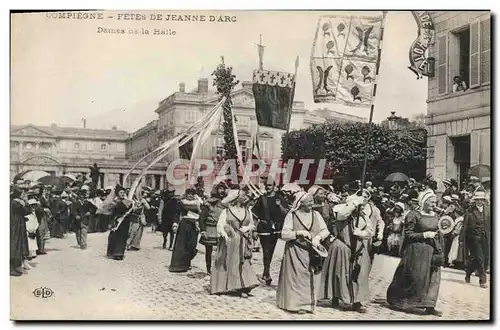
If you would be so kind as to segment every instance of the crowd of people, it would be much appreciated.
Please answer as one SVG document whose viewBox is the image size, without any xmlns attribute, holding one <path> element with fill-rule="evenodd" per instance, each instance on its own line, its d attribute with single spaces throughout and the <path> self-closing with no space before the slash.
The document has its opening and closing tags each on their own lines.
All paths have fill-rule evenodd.
<svg viewBox="0 0 500 330">
<path fill-rule="evenodd" d="M 364 313 L 370 290 L 369 275 L 376 254 L 388 254 L 402 258 L 387 291 L 387 301 L 392 308 L 406 311 L 421 309 L 427 314 L 442 315 L 435 308 L 438 297 L 442 267 L 451 266 L 465 271 L 465 281 L 469 283 L 474 272 L 479 278 L 480 287 L 486 288 L 490 249 L 490 220 L 489 197 L 478 178 L 471 176 L 469 184 L 460 192 L 455 180 L 445 180 L 446 189 L 440 197 L 436 196 L 437 183 L 429 178 L 418 184 L 414 179 L 376 188 L 368 181 L 363 188 L 360 181 L 337 188 L 313 185 L 306 190 L 293 184 L 279 186 L 270 179 L 264 178 L 261 191 L 257 194 L 247 186 L 217 183 L 207 196 L 203 189 L 188 188 L 183 196 L 176 196 L 173 189 L 155 191 L 145 188 L 130 201 L 127 197 L 127 189 L 120 186 L 96 189 L 95 185 L 82 183 L 63 189 L 19 182 L 11 186 L 11 247 L 10 276 L 20 276 L 30 269 L 29 260 L 46 254 L 45 241 L 52 238 L 61 238 L 73 231 L 80 249 L 87 249 L 87 233 L 108 231 L 107 258 L 123 261 L 126 252 L 139 250 L 144 228 L 163 233 L 162 248 L 172 251 L 169 272 L 188 272 L 198 251 L 198 243 L 205 246 L 206 273 L 210 278 L 210 294 L 235 294 L 248 299 L 252 289 L 260 285 L 270 285 L 277 280 L 276 304 L 279 308 L 296 313 L 313 313 L 318 300 L 330 300 L 333 308 Z M 286 242 L 278 279 L 272 279 L 270 268 L 278 239 Z M 263 273 L 256 275 L 251 256 L 261 249 L 263 256 Z"/>
</svg>

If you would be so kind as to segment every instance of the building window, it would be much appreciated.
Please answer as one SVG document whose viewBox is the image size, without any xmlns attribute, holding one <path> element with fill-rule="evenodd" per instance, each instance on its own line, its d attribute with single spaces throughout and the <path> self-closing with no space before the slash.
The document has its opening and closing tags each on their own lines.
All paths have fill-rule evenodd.
<svg viewBox="0 0 500 330">
<path fill-rule="evenodd" d="M 466 84 L 468 87 L 470 84 L 470 68 L 471 50 L 470 28 L 468 27 L 459 32 L 455 33 L 458 43 L 458 71 L 453 74 L 455 76 L 459 76 Z"/>
<path fill-rule="evenodd" d="M 104 142 L 103 145 L 102 143 L 100 147 L 101 151 L 105 151 L 107 148 L 107 146 Z"/>
<path fill-rule="evenodd" d="M 239 140 L 239 145 L 241 152 L 242 156 L 242 160 L 245 164 L 247 160 L 249 155 L 248 154 L 251 148 L 250 143 L 252 141 L 246 140 Z"/>
<path fill-rule="evenodd" d="M 237 116 L 237 124 L 243 126 L 248 126 L 250 122 L 250 118 L 247 116 Z"/>
<path fill-rule="evenodd" d="M 462 183 L 467 179 L 470 166 L 470 158 L 471 150 L 470 135 L 465 136 L 457 137 L 450 138 L 451 141 L 454 147 L 454 161 L 458 168 L 458 179 L 462 189 L 463 188 Z"/>
<path fill-rule="evenodd" d="M 78 142 L 74 144 L 74 148 L 76 149 L 80 149 L 80 145 Z"/>
<path fill-rule="evenodd" d="M 193 110 L 187 110 L 186 113 L 186 122 L 195 122 L 196 120 L 196 112 Z"/>
<path fill-rule="evenodd" d="M 491 49 L 491 31 L 490 18 L 482 21 L 477 20 L 456 32 L 450 34 L 450 46 L 456 52 L 449 55 L 457 57 L 450 59 L 450 79 L 454 79 L 457 75 L 464 81 L 468 88 L 473 88 L 490 83 L 491 67 L 490 55 Z M 452 90 L 455 91 L 455 86 Z"/>
<path fill-rule="evenodd" d="M 216 137 L 214 141 L 214 147 L 213 152 L 214 156 L 217 156 L 221 158 L 222 159 L 224 155 L 224 139 L 220 137 Z"/>
<path fill-rule="evenodd" d="M 259 147 L 261 155 L 261 158 L 266 159 L 270 158 L 269 157 L 269 141 L 259 141 Z"/>
</svg>

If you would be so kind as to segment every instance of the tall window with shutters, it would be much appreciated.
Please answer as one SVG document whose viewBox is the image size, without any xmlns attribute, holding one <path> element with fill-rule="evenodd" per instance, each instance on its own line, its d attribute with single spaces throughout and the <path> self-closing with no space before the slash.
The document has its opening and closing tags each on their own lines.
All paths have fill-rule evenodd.
<svg viewBox="0 0 500 330">
<path fill-rule="evenodd" d="M 482 86 L 490 84 L 491 80 L 491 19 L 487 18 L 488 19 L 476 20 L 465 26 L 451 33 L 440 36 L 437 40 L 437 66 L 438 88 L 438 95 L 442 95 L 452 91 L 454 76 L 460 76 L 466 83 L 468 88 L 472 89 Z"/>
<path fill-rule="evenodd" d="M 480 79 L 481 85 L 485 85 L 490 83 L 491 69 L 491 23 L 489 18 L 480 22 Z"/>
<path fill-rule="evenodd" d="M 448 56 L 448 35 L 444 35 L 438 38 L 438 64 L 437 68 L 438 74 L 438 94 L 444 94 L 447 92 L 448 80 L 448 60 L 447 62 Z"/>
<path fill-rule="evenodd" d="M 259 147 L 261 155 L 261 158 L 267 160 L 269 159 L 269 141 L 259 141 Z"/>
<path fill-rule="evenodd" d="M 489 84 L 491 79 L 491 22 L 489 17 L 488 19 L 474 21 L 470 25 L 470 87 L 473 88 Z"/>
<path fill-rule="evenodd" d="M 470 84 L 471 89 L 480 85 L 480 43 L 479 45 L 480 37 L 479 20 L 470 24 Z"/>
</svg>

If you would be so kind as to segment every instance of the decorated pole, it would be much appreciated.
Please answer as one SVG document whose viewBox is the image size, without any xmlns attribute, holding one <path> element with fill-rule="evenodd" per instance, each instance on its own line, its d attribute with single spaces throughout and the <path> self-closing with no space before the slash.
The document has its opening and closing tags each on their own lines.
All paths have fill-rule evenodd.
<svg viewBox="0 0 500 330">
<path fill-rule="evenodd" d="M 235 79 L 237 77 L 232 74 L 232 67 L 225 65 L 223 56 L 221 56 L 221 62 L 212 74 L 214 77 L 213 84 L 215 87 L 220 100 L 225 97 L 225 101 L 223 104 L 223 125 L 224 147 L 224 160 L 229 160 L 227 159 L 236 160 L 237 158 L 237 152 L 236 145 L 237 141 L 234 141 L 233 126 L 232 106 L 231 93 L 239 81 Z M 230 166 L 227 170 L 230 171 Z"/>
</svg>

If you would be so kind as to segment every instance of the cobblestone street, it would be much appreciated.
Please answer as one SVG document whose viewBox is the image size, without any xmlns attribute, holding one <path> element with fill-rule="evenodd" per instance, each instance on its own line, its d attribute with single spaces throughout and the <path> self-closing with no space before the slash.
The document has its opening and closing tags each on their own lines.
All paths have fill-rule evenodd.
<svg viewBox="0 0 500 330">
<path fill-rule="evenodd" d="M 294 319 L 319 320 L 487 320 L 490 313 L 490 290 L 480 289 L 477 277 L 473 278 L 471 284 L 465 284 L 463 272 L 451 269 L 443 269 L 439 300 L 437 308 L 443 312 L 443 318 L 410 314 L 391 310 L 385 306 L 385 294 L 399 259 L 376 255 L 370 282 L 371 300 L 366 303 L 369 312 L 365 314 L 335 310 L 320 303 L 314 315 L 300 315 L 287 313 L 277 308 L 275 302 L 275 292 L 283 246 L 279 243 L 272 267 L 273 287 L 262 286 L 254 289 L 249 299 L 235 297 L 210 295 L 208 291 L 209 279 L 205 272 L 204 249 L 200 246 L 191 271 L 183 274 L 168 273 L 171 251 L 161 249 L 161 234 L 154 234 L 149 227 L 144 233 L 140 251 L 126 253 L 125 261 L 108 260 L 105 256 L 107 234 L 97 233 L 89 234 L 89 249 L 82 251 L 77 248 L 74 234 L 67 235 L 66 239 L 51 239 L 48 243 L 48 254 L 32 260 L 33 269 L 26 275 L 11 278 L 11 318 L 16 320 L 31 319 L 41 319 L 94 320 L 98 319 L 131 320 L 286 320 Z M 35 298 L 33 290 L 41 287 L 48 287 L 55 293 L 49 298 Z M 262 271 L 262 261 L 261 252 L 254 255 L 254 268 L 259 275 Z"/>
</svg>

